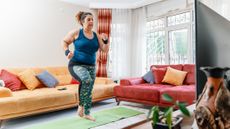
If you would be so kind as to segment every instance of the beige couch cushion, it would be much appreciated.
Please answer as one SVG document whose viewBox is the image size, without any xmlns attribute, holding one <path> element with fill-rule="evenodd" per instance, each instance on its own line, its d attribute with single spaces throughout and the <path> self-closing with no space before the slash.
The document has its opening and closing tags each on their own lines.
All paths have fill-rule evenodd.
<svg viewBox="0 0 230 129">
<path fill-rule="evenodd" d="M 12 95 L 12 93 L 10 89 L 4 87 L 0 87 L 0 98 L 7 97 L 11 97 Z"/>
<path fill-rule="evenodd" d="M 68 85 L 64 86 L 58 86 L 55 88 L 42 88 L 36 89 L 32 91 L 28 90 L 24 90 L 13 92 L 13 97 L 1 98 L 0 101 L 0 116 L 14 113 L 18 113 L 36 110 L 52 107 L 59 106 L 67 104 L 77 103 L 77 95 L 76 97 L 77 89 L 77 85 Z M 60 91 L 57 89 L 65 87 L 68 89 Z"/>
<path fill-rule="evenodd" d="M 54 75 L 56 79 L 57 79 L 59 83 L 57 84 L 60 86 L 65 85 L 69 85 L 72 79 L 72 76 L 70 75 Z"/>
</svg>

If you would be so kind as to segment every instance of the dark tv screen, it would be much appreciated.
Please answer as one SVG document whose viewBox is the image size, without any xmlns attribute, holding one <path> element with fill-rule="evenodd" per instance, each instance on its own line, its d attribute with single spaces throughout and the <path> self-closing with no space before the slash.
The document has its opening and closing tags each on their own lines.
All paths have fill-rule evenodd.
<svg viewBox="0 0 230 129">
<path fill-rule="evenodd" d="M 204 73 L 200 71 L 200 67 L 205 66 L 230 67 L 230 21 L 225 18 L 207 6 L 202 3 L 198 0 L 196 0 L 195 8 L 196 18 L 196 83 L 197 97 L 201 94 L 204 87 L 206 81 L 206 77 Z"/>
</svg>

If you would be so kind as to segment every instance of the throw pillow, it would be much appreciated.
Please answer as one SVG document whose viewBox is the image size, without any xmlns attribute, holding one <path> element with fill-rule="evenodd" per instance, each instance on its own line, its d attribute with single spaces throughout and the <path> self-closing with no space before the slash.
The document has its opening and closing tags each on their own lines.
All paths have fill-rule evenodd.
<svg viewBox="0 0 230 129">
<path fill-rule="evenodd" d="M 0 77 L 0 79 L 4 81 L 5 85 L 5 87 L 9 88 L 10 90 L 15 91 L 23 89 L 20 79 L 15 75 L 11 73 L 6 70 L 3 69 L 1 72 Z"/>
<path fill-rule="evenodd" d="M 35 76 L 44 84 L 44 85 L 50 88 L 54 88 L 58 83 L 58 80 L 51 74 L 47 71 L 43 71 L 43 72 Z"/>
<path fill-rule="evenodd" d="M 187 73 L 187 72 L 174 69 L 170 67 L 168 67 L 166 73 L 162 82 L 174 85 L 178 86 L 176 85 L 182 85 Z"/>
<path fill-rule="evenodd" d="M 75 78 L 72 78 L 71 83 L 72 84 L 80 84 L 80 82 L 79 81 L 74 79 Z"/>
<path fill-rule="evenodd" d="M 29 90 L 33 90 L 37 87 L 41 85 L 41 84 L 37 78 L 36 79 L 35 74 L 33 70 L 32 69 L 28 69 L 24 71 L 18 74 L 18 75 L 20 79 Z"/>
<path fill-rule="evenodd" d="M 152 71 L 153 70 L 151 70 L 147 72 L 142 78 L 147 82 L 151 84 L 155 83 L 154 82 L 154 77 Z"/>
<path fill-rule="evenodd" d="M 166 72 L 166 68 L 160 68 L 152 67 L 153 74 L 154 78 L 156 84 L 160 84 L 162 81 L 164 77 Z"/>
<path fill-rule="evenodd" d="M 12 93 L 10 89 L 4 87 L 0 87 L 0 98 L 7 97 L 11 97 L 12 95 Z"/>
</svg>

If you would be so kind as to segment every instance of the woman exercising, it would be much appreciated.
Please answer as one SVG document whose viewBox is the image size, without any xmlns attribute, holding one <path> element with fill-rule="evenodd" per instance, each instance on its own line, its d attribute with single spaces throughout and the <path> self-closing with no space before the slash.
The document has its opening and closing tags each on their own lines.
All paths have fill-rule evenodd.
<svg viewBox="0 0 230 129">
<path fill-rule="evenodd" d="M 96 74 L 95 64 L 96 60 L 96 52 L 97 52 L 99 48 L 104 52 L 108 52 L 109 48 L 109 43 L 107 43 L 108 39 L 107 35 L 106 34 L 102 34 L 100 35 L 94 32 L 93 31 L 93 17 L 92 13 L 88 12 L 81 12 L 77 13 L 76 18 L 79 23 L 82 27 L 80 30 L 76 29 L 69 32 L 64 38 L 62 43 L 65 54 L 69 60 L 68 68 L 70 73 L 74 79 L 78 80 L 80 82 L 79 89 L 79 98 L 78 115 L 85 118 L 90 120 L 95 121 L 95 117 L 94 119 L 90 114 L 90 110 L 92 101 L 92 91 Z M 74 52 L 70 51 L 68 47 L 72 42 L 74 45 Z"/>
</svg>

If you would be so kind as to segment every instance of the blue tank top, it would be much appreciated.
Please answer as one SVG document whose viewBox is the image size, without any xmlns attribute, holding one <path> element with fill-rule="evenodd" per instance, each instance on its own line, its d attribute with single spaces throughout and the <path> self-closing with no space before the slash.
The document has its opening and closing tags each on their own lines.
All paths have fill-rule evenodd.
<svg viewBox="0 0 230 129">
<path fill-rule="evenodd" d="M 89 65 L 95 65 L 96 59 L 96 53 L 99 48 L 99 44 L 97 36 L 95 32 L 93 32 L 93 37 L 92 39 L 88 39 L 83 33 L 83 29 L 80 29 L 79 35 L 77 39 L 73 41 L 74 45 L 74 55 L 71 60 L 77 63 Z"/>
</svg>

